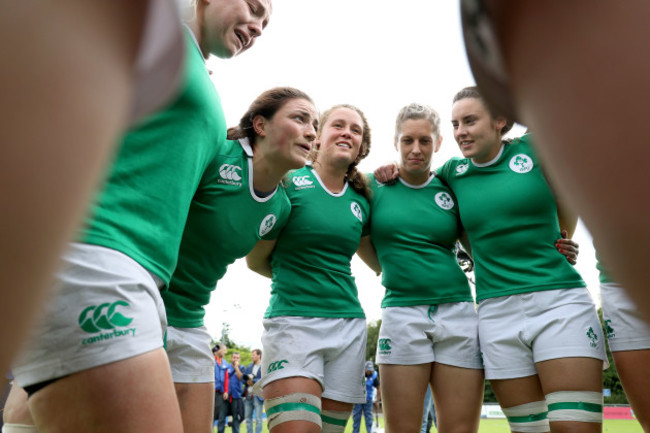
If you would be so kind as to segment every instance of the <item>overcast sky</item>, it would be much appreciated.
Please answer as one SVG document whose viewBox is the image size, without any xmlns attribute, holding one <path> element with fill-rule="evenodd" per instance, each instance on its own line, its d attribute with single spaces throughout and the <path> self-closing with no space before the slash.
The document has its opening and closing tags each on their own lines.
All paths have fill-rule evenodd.
<svg viewBox="0 0 650 433">
<path fill-rule="evenodd" d="M 475 84 L 467 63 L 462 39 L 458 0 L 402 0 L 398 2 L 370 0 L 274 0 L 272 18 L 263 35 L 248 52 L 232 60 L 209 59 L 208 66 L 213 72 L 212 78 L 221 97 L 228 125 L 235 126 L 252 101 L 263 91 L 276 86 L 294 86 L 308 93 L 322 112 L 334 104 L 347 103 L 358 106 L 365 114 L 372 130 L 372 147 L 369 155 L 360 166 L 364 172 L 397 158 L 393 144 L 395 118 L 400 108 L 411 102 L 429 104 L 441 115 L 443 143 L 431 166 L 437 167 L 453 156 L 461 156 L 453 137 L 450 119 L 452 96 L 463 87 Z M 243 259 L 233 264 L 218 285 L 206 313 L 206 326 L 215 339 L 220 336 L 222 323 L 227 322 L 231 327 L 231 337 L 234 341 L 252 347 L 261 347 L 262 319 L 270 295 L 270 280 L 248 270 Z M 359 291 L 359 296 L 369 321 L 381 318 L 380 304 L 384 291 L 380 279 L 355 256 L 351 265 Z M 578 268 L 597 302 L 598 280 L 591 237 L 580 223 L 575 236 L 581 248 Z M 510 135 L 517 136 L 523 134 L 524 127 L 516 127 Z"/>
</svg>

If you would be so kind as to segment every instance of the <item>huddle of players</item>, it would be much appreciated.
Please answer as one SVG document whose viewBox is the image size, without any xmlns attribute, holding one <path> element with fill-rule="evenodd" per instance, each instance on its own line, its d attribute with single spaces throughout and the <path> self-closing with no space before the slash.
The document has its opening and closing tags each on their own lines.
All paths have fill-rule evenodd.
<svg viewBox="0 0 650 433">
<path fill-rule="evenodd" d="M 349 265 L 355 251 L 382 276 L 386 288 L 377 357 L 380 366 L 387 426 L 399 432 L 419 427 L 426 384 L 433 385 L 440 430 L 452 425 L 476 432 L 485 371 L 514 431 L 560 431 L 571 426 L 598 432 L 602 416 L 603 335 L 585 284 L 567 260 L 575 259 L 575 248 L 561 232 L 574 230 L 576 220 L 565 216 L 544 176 L 529 134 L 511 141 L 502 140 L 512 122 L 491 112 L 476 88 L 465 88 L 455 96 L 452 111 L 453 132 L 462 154 L 432 172 L 430 160 L 441 144 L 438 113 L 428 107 L 411 103 L 398 114 L 394 144 L 400 155 L 399 177 L 394 186 L 362 175 L 355 167 L 370 152 L 370 129 L 361 109 L 339 104 L 319 116 L 309 96 L 293 88 L 274 88 L 257 97 L 237 127 L 227 130 L 219 99 L 203 63 L 209 53 L 229 57 L 250 47 L 269 20 L 271 1 L 239 1 L 221 5 L 198 2 L 185 30 L 185 56 L 180 91 L 170 105 L 134 125 L 125 136 L 77 241 L 69 245 L 56 280 L 57 292 L 13 369 L 18 382 L 30 395 L 30 410 L 39 429 L 82 430 L 91 425 L 114 431 L 140 431 L 142 422 L 161 431 L 202 431 L 211 425 L 213 365 L 202 310 L 230 262 L 246 255 L 251 268 L 272 278 L 271 300 L 264 321 L 264 377 L 260 383 L 271 430 L 342 432 L 354 403 L 364 403 L 365 320 Z M 609 295 L 603 299 L 611 341 L 620 341 L 619 352 L 644 353 L 648 349 L 646 327 L 618 286 L 606 281 Z M 457 239 L 466 240 L 476 264 L 477 310 L 452 249 Z M 222 25 L 226 16 L 236 29 L 224 36 L 205 31 Z M 632 407 L 644 402 L 627 382 Z M 116 403 L 114 413 L 103 410 L 107 401 Z M 66 407 L 84 415 L 70 419 Z M 636 317 L 632 327 L 624 328 L 628 316 Z"/>
</svg>

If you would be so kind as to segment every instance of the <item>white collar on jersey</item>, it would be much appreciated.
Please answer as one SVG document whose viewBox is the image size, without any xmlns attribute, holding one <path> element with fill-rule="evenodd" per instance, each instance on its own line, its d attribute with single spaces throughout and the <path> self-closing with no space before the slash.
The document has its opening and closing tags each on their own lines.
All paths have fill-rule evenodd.
<svg viewBox="0 0 650 433">
<path fill-rule="evenodd" d="M 413 185 L 407 182 L 402 178 L 398 177 L 399 181 L 404 185 L 412 189 L 420 189 L 424 188 L 428 185 L 429 185 L 431 181 L 435 178 L 435 174 L 431 173 L 429 177 L 423 184 L 417 185 Z"/>
<path fill-rule="evenodd" d="M 246 137 L 238 139 L 239 144 L 240 144 L 247 156 L 247 157 L 252 158 L 253 156 L 253 150 L 248 137 Z"/>
<path fill-rule="evenodd" d="M 312 173 L 314 176 L 318 181 L 322 188 L 330 195 L 334 197 L 340 197 L 344 195 L 348 188 L 348 186 L 347 177 L 342 190 L 338 193 L 334 193 L 329 190 L 325 185 L 315 169 L 312 166 Z"/>
<path fill-rule="evenodd" d="M 195 45 L 201 54 L 204 64 L 206 60 L 205 58 L 204 58 L 199 44 L 197 39 L 193 32 L 189 27 L 188 25 L 184 23 L 184 26 L 191 36 Z"/>
<path fill-rule="evenodd" d="M 499 151 L 497 155 L 491 160 L 487 162 L 483 163 L 477 163 L 470 159 L 470 160 L 474 166 L 479 167 L 486 167 L 492 165 L 498 161 L 502 154 L 504 150 L 504 144 L 502 143 Z"/>
<path fill-rule="evenodd" d="M 269 200 L 274 196 L 277 191 L 279 186 L 276 186 L 274 190 L 268 195 L 264 197 L 259 197 L 255 192 L 253 185 L 253 153 L 248 136 L 237 140 L 246 154 L 248 162 L 249 182 L 249 189 L 250 193 L 254 200 L 258 202 L 263 203 Z"/>
</svg>

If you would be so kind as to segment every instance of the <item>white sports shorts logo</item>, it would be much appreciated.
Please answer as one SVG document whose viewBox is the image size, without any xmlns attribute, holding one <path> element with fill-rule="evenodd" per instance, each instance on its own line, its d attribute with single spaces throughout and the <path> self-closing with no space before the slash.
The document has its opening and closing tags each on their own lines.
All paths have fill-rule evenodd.
<svg viewBox="0 0 650 433">
<path fill-rule="evenodd" d="M 262 237 L 264 236 L 271 231 L 277 221 L 277 219 L 275 215 L 274 214 L 270 214 L 265 217 L 261 223 L 259 230 L 259 236 Z"/>
<path fill-rule="evenodd" d="M 313 184 L 314 183 L 310 180 L 308 175 L 303 175 L 305 176 L 297 176 L 293 177 L 292 182 L 293 180 L 294 185 L 299 186 L 308 186 Z"/>
<path fill-rule="evenodd" d="M 466 172 L 467 171 L 469 167 L 468 163 L 463 163 L 465 164 L 461 164 L 456 167 L 456 174 L 457 176 L 462 174 Z"/>
<path fill-rule="evenodd" d="M 435 201 L 438 206 L 444 209 L 448 210 L 454 207 L 454 203 L 453 199 L 450 194 L 449 194 L 445 192 L 440 192 L 435 195 Z"/>
<path fill-rule="evenodd" d="M 528 173 L 533 169 L 534 165 L 533 161 L 528 155 L 522 154 L 517 154 L 510 159 L 509 165 L 510 169 L 516 173 Z"/>
<path fill-rule="evenodd" d="M 363 222 L 363 217 L 362 212 L 360 206 L 357 202 L 352 202 L 351 205 L 351 210 L 353 214 L 359 221 Z"/>
<path fill-rule="evenodd" d="M 235 165 L 227 164 L 223 164 L 219 169 L 219 173 L 222 178 L 235 181 L 239 181 L 242 179 L 238 172 L 236 171 L 241 170 L 241 167 Z"/>
</svg>

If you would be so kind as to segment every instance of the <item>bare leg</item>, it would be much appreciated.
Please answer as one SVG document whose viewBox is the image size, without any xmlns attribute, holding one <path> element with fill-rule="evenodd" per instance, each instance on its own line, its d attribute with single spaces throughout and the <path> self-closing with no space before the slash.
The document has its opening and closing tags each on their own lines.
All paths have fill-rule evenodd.
<svg viewBox="0 0 650 433">
<path fill-rule="evenodd" d="M 650 432 L 650 395 L 647 390 L 650 389 L 650 375 L 648 375 L 648 367 L 650 364 L 650 350 L 625 351 L 612 352 L 618 373 L 629 401 L 637 419 L 646 433 Z"/>
<path fill-rule="evenodd" d="M 421 429 L 424 399 L 427 385 L 431 379 L 432 373 L 432 363 L 427 364 L 407 365 L 379 364 L 379 369 L 381 381 L 381 392 L 383 403 L 385 425 L 387 432 L 414 433 L 419 433 Z"/>
<path fill-rule="evenodd" d="M 169 363 L 165 352 L 162 348 L 135 357 L 80 372 L 63 378 L 36 392 L 29 400 L 29 405 L 39 431 L 43 433 L 87 432 L 106 433 L 133 433 L 138 432 L 181 433 L 183 428 L 177 399 L 173 385 Z"/>
<path fill-rule="evenodd" d="M 592 358 L 561 358 L 537 363 L 536 365 L 543 390 L 545 395 L 559 391 L 590 391 L 602 393 L 602 373 L 603 361 Z M 602 423 L 566 421 L 550 423 L 552 433 L 594 433 L 602 431 Z"/>
<path fill-rule="evenodd" d="M 174 383 L 181 412 L 184 433 L 212 433 L 213 427 L 214 389 L 214 382 L 212 383 Z"/>
<path fill-rule="evenodd" d="M 504 408 L 510 408 L 529 403 L 544 401 L 545 398 L 538 375 L 514 379 L 496 380 L 489 380 L 501 407 Z M 512 433 L 522 433 L 513 431 Z"/>
<path fill-rule="evenodd" d="M 138 45 L 146 1 L 100 0 L 90 2 L 37 0 L 28 2 L 5 2 L 0 17 L 0 51 L 8 60 L 0 70 L 3 93 L 0 103 L 2 156 L 0 160 L 0 195 L 3 199 L 3 211 L 0 216 L 0 273 L 4 278 L 0 308 L 0 343 L 0 371 L 5 372 L 43 300 L 44 294 L 65 243 L 69 239 L 102 172 L 102 168 L 118 135 L 125 125 L 132 83 L 131 67 Z"/>
<path fill-rule="evenodd" d="M 11 389 L 3 410 L 3 422 L 6 423 L 26 425 L 35 425 L 30 412 L 27 401 L 27 393 L 20 387 L 14 384 Z"/>
<path fill-rule="evenodd" d="M 324 398 L 322 400 L 322 412 L 328 411 L 337 414 L 339 417 L 347 415 L 345 419 L 346 424 L 353 409 L 353 404 L 333 400 Z M 343 428 L 343 426 L 334 425 L 338 428 Z M 366 429 L 370 428 L 366 424 Z M 343 422 L 340 418 L 338 421 Z"/>
<path fill-rule="evenodd" d="M 437 429 L 439 433 L 474 433 L 478 432 L 483 398 L 484 382 L 483 370 L 456 367 L 438 363 L 434 363 L 432 372 L 431 387 L 433 393 L 437 419 Z"/>
<path fill-rule="evenodd" d="M 295 393 L 305 393 L 314 395 L 320 399 L 322 390 L 320 384 L 315 380 L 302 377 L 293 377 L 285 379 L 281 379 L 270 383 L 263 388 L 264 398 L 266 400 Z M 281 423 L 270 429 L 271 433 L 320 433 L 321 429 L 318 425 L 308 421 L 298 420 Z"/>
</svg>

